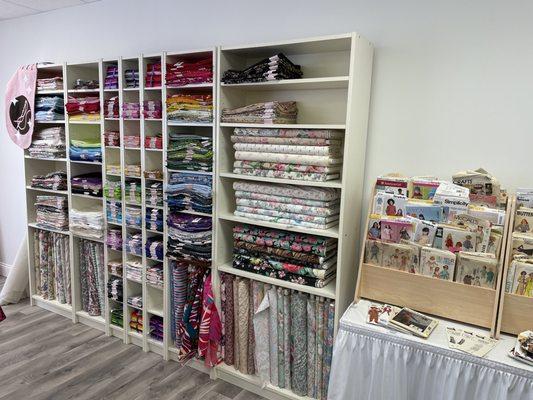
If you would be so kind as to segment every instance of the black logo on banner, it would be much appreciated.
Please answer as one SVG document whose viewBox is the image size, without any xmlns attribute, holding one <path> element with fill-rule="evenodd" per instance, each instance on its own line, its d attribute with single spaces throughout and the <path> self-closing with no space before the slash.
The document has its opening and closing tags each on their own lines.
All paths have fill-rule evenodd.
<svg viewBox="0 0 533 400">
<path fill-rule="evenodd" d="M 19 95 L 15 100 L 11 101 L 9 112 L 10 120 L 13 126 L 18 132 L 19 134 L 24 135 L 28 132 L 30 128 L 31 114 L 31 110 L 30 105 L 28 99 L 23 95 Z"/>
</svg>

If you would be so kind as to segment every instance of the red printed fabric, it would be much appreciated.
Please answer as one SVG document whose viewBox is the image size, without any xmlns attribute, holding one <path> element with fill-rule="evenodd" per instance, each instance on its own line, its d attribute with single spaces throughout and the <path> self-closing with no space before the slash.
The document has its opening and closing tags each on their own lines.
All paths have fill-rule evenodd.
<svg viewBox="0 0 533 400">
<path fill-rule="evenodd" d="M 65 106 L 68 114 L 70 115 L 87 114 L 95 114 L 100 112 L 100 102 L 99 97 L 91 97 L 93 96 L 85 97 L 78 97 L 68 96 L 68 101 Z"/>
<path fill-rule="evenodd" d="M 166 81 L 167 86 L 182 86 L 190 84 L 208 83 L 212 82 L 213 72 L 212 57 L 206 57 L 208 58 L 193 62 L 179 61 L 174 64 L 167 64 Z"/>
<path fill-rule="evenodd" d="M 211 274 L 206 279 L 204 285 L 202 311 L 199 335 L 198 351 L 200 357 L 204 357 L 206 367 L 212 367 L 221 362 L 220 350 L 222 335 L 222 325 L 219 313 L 216 307 L 212 289 Z"/>
<path fill-rule="evenodd" d="M 147 65 L 147 70 L 145 78 L 145 87 L 160 87 L 162 79 L 161 74 L 161 63 L 152 63 Z"/>
</svg>

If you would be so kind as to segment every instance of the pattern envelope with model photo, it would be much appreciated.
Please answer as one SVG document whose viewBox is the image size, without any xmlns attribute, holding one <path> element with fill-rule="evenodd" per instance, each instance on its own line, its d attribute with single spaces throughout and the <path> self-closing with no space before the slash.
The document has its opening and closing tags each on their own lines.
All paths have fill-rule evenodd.
<svg viewBox="0 0 533 400">
<path fill-rule="evenodd" d="M 423 275 L 429 276 L 440 279 L 453 281 L 455 269 L 456 255 L 446 250 L 435 249 L 427 247 L 422 247 L 420 261 L 421 264 L 420 268 Z"/>
<path fill-rule="evenodd" d="M 482 256 L 470 254 L 463 252 L 458 253 L 457 270 L 455 281 L 469 285 L 495 289 L 498 267 L 498 261 L 494 258 L 487 256 Z"/>
</svg>

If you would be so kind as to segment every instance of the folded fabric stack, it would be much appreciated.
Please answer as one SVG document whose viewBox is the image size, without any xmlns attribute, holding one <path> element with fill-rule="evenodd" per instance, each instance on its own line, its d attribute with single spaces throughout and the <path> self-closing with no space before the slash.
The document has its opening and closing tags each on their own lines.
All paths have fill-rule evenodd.
<svg viewBox="0 0 533 400">
<path fill-rule="evenodd" d="M 101 162 L 102 160 L 102 155 L 101 144 L 99 138 L 92 139 L 70 139 L 70 160 L 80 161 Z"/>
<path fill-rule="evenodd" d="M 48 300 L 56 300 L 62 304 L 71 304 L 71 287 L 69 237 L 68 235 L 45 231 L 36 228 L 33 232 L 33 242 L 34 254 L 33 265 L 35 272 L 35 286 L 36 294 Z"/>
<path fill-rule="evenodd" d="M 118 66 L 116 65 L 108 65 L 106 71 L 106 75 L 104 84 L 104 88 L 107 89 L 118 89 L 118 81 L 119 77 L 118 72 Z"/>
<path fill-rule="evenodd" d="M 110 223 L 118 224 L 122 224 L 122 207 L 120 202 L 114 201 L 110 201 L 106 202 L 106 209 L 107 221 Z"/>
<path fill-rule="evenodd" d="M 122 108 L 122 117 L 125 119 L 139 119 L 140 117 L 140 104 L 137 102 L 124 102 Z"/>
<path fill-rule="evenodd" d="M 163 178 L 163 171 L 159 169 L 154 169 L 156 170 L 145 170 L 144 172 L 144 176 L 146 179 L 155 180 L 162 180 Z"/>
<path fill-rule="evenodd" d="M 142 308 L 143 306 L 143 299 L 141 295 L 136 295 L 138 296 L 134 296 L 128 297 L 127 302 L 127 304 L 136 308 Z"/>
<path fill-rule="evenodd" d="M 227 123 L 274 124 L 295 124 L 297 120 L 298 109 L 295 101 L 280 102 L 278 101 L 270 101 L 272 102 L 257 103 L 235 109 L 222 109 L 221 122 Z"/>
<path fill-rule="evenodd" d="M 145 87 L 153 88 L 154 87 L 162 87 L 162 81 L 161 62 L 156 63 L 151 63 L 147 64 L 145 82 Z"/>
<path fill-rule="evenodd" d="M 163 268 L 163 264 L 159 263 L 157 264 L 147 268 L 146 275 L 146 279 L 148 284 L 152 286 L 162 288 L 163 286 L 164 281 Z"/>
<path fill-rule="evenodd" d="M 228 84 L 234 84 L 250 82 L 256 82 L 287 79 L 297 79 L 302 78 L 303 74 L 300 65 L 294 65 L 283 53 L 279 53 L 268 58 L 266 58 L 252 65 L 241 71 L 232 69 L 225 71 L 222 78 L 222 82 Z"/>
<path fill-rule="evenodd" d="M 105 132 L 104 133 L 104 140 L 105 146 L 111 146 L 116 147 L 120 146 L 120 132 L 118 131 L 107 131 Z"/>
<path fill-rule="evenodd" d="M 212 95 L 194 94 L 178 94 L 167 97 L 167 117 L 169 121 L 192 122 L 203 122 L 208 123 L 212 122 L 213 106 L 213 100 Z"/>
<path fill-rule="evenodd" d="M 120 175 L 121 173 L 121 168 L 120 164 L 107 164 L 106 167 L 106 173 L 110 175 Z"/>
<path fill-rule="evenodd" d="M 96 197 L 102 197 L 102 177 L 101 173 L 97 172 L 92 172 L 90 173 L 82 174 L 71 178 L 71 189 L 72 193 L 81 194 Z"/>
<path fill-rule="evenodd" d="M 135 206 L 126 206 L 125 210 L 126 214 L 126 224 L 128 227 L 132 227 L 136 228 L 141 229 L 142 217 L 142 210 L 139 208 Z"/>
<path fill-rule="evenodd" d="M 30 186 L 34 188 L 38 188 L 54 190 L 67 190 L 67 176 L 66 172 L 62 171 L 55 171 L 49 173 L 45 175 L 36 175 L 31 178 Z"/>
<path fill-rule="evenodd" d="M 117 261 L 109 261 L 108 264 L 108 269 L 109 273 L 116 276 L 121 277 L 123 276 L 123 267 L 121 262 Z"/>
<path fill-rule="evenodd" d="M 140 148 L 140 146 L 141 140 L 139 135 L 124 135 L 124 146 L 127 148 Z"/>
<path fill-rule="evenodd" d="M 209 267 L 211 263 L 212 225 L 212 219 L 208 217 L 200 217 L 192 215 L 177 213 L 170 213 L 167 220 L 168 230 L 167 257 L 178 260 L 185 261 L 192 265 L 199 267 Z"/>
<path fill-rule="evenodd" d="M 150 337 L 155 340 L 163 342 L 163 318 L 156 315 L 151 315 L 149 324 L 150 328 Z"/>
<path fill-rule="evenodd" d="M 168 169 L 183 170 L 203 171 L 212 172 L 213 156 L 213 141 L 211 137 L 207 137 L 196 135 L 173 133 L 175 132 L 169 132 L 169 145 L 167 151 L 167 165 Z"/>
<path fill-rule="evenodd" d="M 141 205 L 141 184 L 139 180 L 133 179 L 128 179 L 125 183 L 125 201 L 131 203 Z"/>
<path fill-rule="evenodd" d="M 145 222 L 146 220 L 146 229 L 154 231 L 163 232 L 163 211 L 160 209 L 151 208 L 147 208 L 146 211 Z"/>
<path fill-rule="evenodd" d="M 104 230 L 104 217 L 100 207 L 94 207 L 90 210 L 84 210 L 84 211 L 73 209 L 70 210 L 71 221 L 70 228 L 71 232 L 78 235 L 91 238 L 102 239 Z"/>
<path fill-rule="evenodd" d="M 126 271 L 126 278 L 133 281 L 140 283 L 142 282 L 142 269 L 143 271 L 142 263 L 138 261 L 133 261 L 131 260 L 126 263 L 125 273 Z"/>
<path fill-rule="evenodd" d="M 104 193 L 105 197 L 109 200 L 115 200 L 120 201 L 122 197 L 122 193 L 121 182 L 120 180 L 113 180 L 107 179 L 104 189 Z"/>
<path fill-rule="evenodd" d="M 71 121 L 100 121 L 100 101 L 99 97 L 92 96 L 84 97 L 78 97 L 68 96 L 68 101 L 65 106 L 68 114 Z"/>
<path fill-rule="evenodd" d="M 239 269 L 304 285 L 318 287 L 323 287 L 335 277 L 336 271 L 337 240 L 273 229 L 260 228 L 255 226 L 241 225 L 236 225 L 233 229 L 234 248 L 233 253 L 233 267 Z"/>
<path fill-rule="evenodd" d="M 79 268 L 79 282 L 81 289 L 81 309 L 92 316 L 98 316 L 102 315 L 105 309 L 105 282 L 104 278 L 105 270 L 103 245 L 90 240 L 80 239 L 78 242 Z"/>
<path fill-rule="evenodd" d="M 300 226 L 319 229 L 327 229 L 338 224 L 340 205 L 340 193 L 334 188 L 316 188 L 312 187 L 242 182 L 233 182 L 233 187 L 235 191 L 236 208 L 234 215 L 251 219 L 277 223 L 287 225 Z"/>
<path fill-rule="evenodd" d="M 160 134 L 155 135 L 157 136 L 147 136 L 146 135 L 144 144 L 146 149 L 162 149 L 163 147 L 162 135 Z"/>
<path fill-rule="evenodd" d="M 157 236 L 147 238 L 145 246 L 146 258 L 150 258 L 150 259 L 159 261 L 163 261 L 164 251 L 163 241 L 157 239 L 160 237 Z"/>
<path fill-rule="evenodd" d="M 163 184 L 160 182 L 155 182 L 146 186 L 146 202 L 147 206 L 158 207 L 163 206 Z"/>
<path fill-rule="evenodd" d="M 99 84 L 98 80 L 92 80 L 76 79 L 74 85 L 73 84 L 73 89 L 77 90 L 84 89 L 84 90 L 91 89 L 89 90 L 97 89 L 99 88 Z"/>
<path fill-rule="evenodd" d="M 104 101 L 104 108 L 103 112 L 104 114 L 104 118 L 118 118 L 120 109 L 119 106 L 119 100 L 118 96 L 114 96 Z"/>
<path fill-rule="evenodd" d="M 138 70 L 134 69 L 128 69 L 126 70 L 125 71 L 125 84 L 126 88 L 138 88 L 139 86 L 139 74 Z"/>
<path fill-rule="evenodd" d="M 61 230 L 68 230 L 69 226 L 68 205 L 68 200 L 65 196 L 60 196 L 38 195 L 34 204 L 36 212 L 36 221 L 37 225 L 46 228 Z"/>
<path fill-rule="evenodd" d="M 30 156 L 36 158 L 64 158 L 66 155 L 66 147 L 64 126 L 58 127 L 45 128 L 35 132 L 32 137 L 32 142 L 28 150 Z"/>
<path fill-rule="evenodd" d="M 109 248 L 113 250 L 120 251 L 122 251 L 122 231 L 121 229 L 113 228 L 109 229 L 108 227 L 107 234 L 106 243 Z"/>
<path fill-rule="evenodd" d="M 143 333 L 143 321 L 142 312 L 138 310 L 133 310 L 131 313 L 130 321 L 129 325 L 131 330 L 134 332 L 141 334 Z"/>
<path fill-rule="evenodd" d="M 142 256 L 142 233 L 138 232 L 140 233 L 127 233 L 126 244 L 126 251 L 131 254 L 139 256 Z"/>
<path fill-rule="evenodd" d="M 64 104 L 63 97 L 57 96 L 38 96 L 35 100 L 35 121 L 49 121 L 64 120 Z"/>
<path fill-rule="evenodd" d="M 162 102 L 159 100 L 153 101 L 155 100 L 147 100 L 143 102 L 143 114 L 145 119 L 161 119 L 162 117 Z"/>
<path fill-rule="evenodd" d="M 166 83 L 167 87 L 178 87 L 191 84 L 209 83 L 212 82 L 213 72 L 213 61 L 211 56 L 197 61 L 179 61 L 174 64 L 167 64 L 166 75 Z"/>
<path fill-rule="evenodd" d="M 343 133 L 339 131 L 303 129 L 275 129 L 235 128 L 234 133 L 231 137 L 235 151 L 235 161 L 233 165 L 233 172 L 237 174 L 275 178 L 316 181 L 325 181 L 335 179 L 339 179 L 342 166 L 342 143 Z"/>
<path fill-rule="evenodd" d="M 210 214 L 212 210 L 212 176 L 208 175 L 193 173 L 171 173 L 166 191 L 166 200 L 171 211 L 183 211 L 183 210 L 200 212 Z"/>
<path fill-rule="evenodd" d="M 50 78 L 41 78 L 37 79 L 37 90 L 39 91 L 52 90 L 63 90 L 63 81 L 62 77 L 52 77 Z"/>
<path fill-rule="evenodd" d="M 281 288 L 230 274 L 221 274 L 222 325 L 223 335 L 225 339 L 223 346 L 224 362 L 244 374 L 251 375 L 257 374 L 260 382 L 293 391 L 296 395 L 315 399 L 326 400 L 331 366 L 333 346 L 335 304 L 333 300 L 288 289 Z"/>
<path fill-rule="evenodd" d="M 136 177 L 140 178 L 141 176 L 141 165 L 135 164 L 126 164 L 126 165 L 124 169 L 124 173 L 126 177 Z"/>
<path fill-rule="evenodd" d="M 123 283 L 122 279 L 114 276 L 113 276 L 111 277 L 110 277 L 107 284 L 108 294 L 108 298 L 116 301 L 121 302 L 123 301 Z"/>
<path fill-rule="evenodd" d="M 110 312 L 110 320 L 111 324 L 116 326 L 123 327 L 123 309 L 121 308 L 112 308 Z"/>
</svg>

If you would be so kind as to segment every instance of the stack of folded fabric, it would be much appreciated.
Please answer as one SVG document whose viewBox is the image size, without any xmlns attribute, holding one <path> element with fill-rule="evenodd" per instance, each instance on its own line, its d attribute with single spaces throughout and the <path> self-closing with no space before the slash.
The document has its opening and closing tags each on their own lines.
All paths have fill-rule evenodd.
<svg viewBox="0 0 533 400">
<path fill-rule="evenodd" d="M 175 132 L 169 132 L 169 145 L 167 151 L 167 165 L 168 169 L 183 170 L 204 171 L 208 172 L 212 171 L 213 157 L 213 142 L 211 137 L 207 137 L 196 135 L 173 133 Z"/>
<path fill-rule="evenodd" d="M 297 120 L 298 109 L 295 101 L 288 101 L 284 102 L 272 101 L 271 102 L 257 103 L 235 109 L 222 109 L 221 122 L 228 123 L 273 124 L 295 124 Z"/>
<path fill-rule="evenodd" d="M 123 309 L 121 308 L 112 308 L 110 314 L 110 320 L 111 324 L 116 326 L 123 327 Z"/>
<path fill-rule="evenodd" d="M 120 202 L 114 201 L 108 201 L 106 204 L 106 209 L 107 221 L 110 223 L 118 224 L 122 224 L 122 207 Z"/>
<path fill-rule="evenodd" d="M 166 191 L 166 200 L 171 211 L 183 211 L 183 210 L 200 212 L 210 214 L 212 210 L 212 176 L 208 175 L 193 173 L 171 173 Z"/>
<path fill-rule="evenodd" d="M 114 96 L 104 101 L 104 108 L 103 112 L 104 114 L 104 118 L 118 118 L 119 116 L 119 100 L 118 96 Z"/>
<path fill-rule="evenodd" d="M 159 261 L 163 261 L 164 251 L 163 243 L 158 236 L 155 236 L 147 238 L 145 246 L 146 258 L 150 258 L 150 259 Z"/>
<path fill-rule="evenodd" d="M 162 288 L 164 283 L 163 264 L 159 263 L 147 268 L 146 275 L 146 279 L 148 284 L 152 286 Z"/>
<path fill-rule="evenodd" d="M 121 168 L 120 164 L 107 164 L 106 167 L 106 173 L 110 175 L 120 175 L 121 173 Z"/>
<path fill-rule="evenodd" d="M 35 121 L 49 121 L 64 120 L 64 104 L 63 97 L 57 96 L 38 96 L 35 100 Z"/>
<path fill-rule="evenodd" d="M 52 127 L 39 130 L 34 133 L 32 137 L 32 142 L 28 150 L 30 156 L 36 158 L 64 158 L 66 155 L 65 131 L 63 126 Z"/>
<path fill-rule="evenodd" d="M 154 182 L 146 187 L 146 202 L 147 206 L 158 207 L 163 206 L 163 184 L 160 182 Z"/>
<path fill-rule="evenodd" d="M 139 180 L 133 179 L 128 179 L 125 183 L 125 201 L 131 203 L 141 205 L 141 184 Z"/>
<path fill-rule="evenodd" d="M 163 232 L 163 212 L 161 209 L 151 208 L 146 208 L 146 214 L 145 219 L 146 223 L 145 225 L 147 229 L 154 231 Z"/>
<path fill-rule="evenodd" d="M 255 226 L 241 225 L 236 225 L 233 229 L 234 248 L 233 253 L 233 266 L 238 269 L 300 284 L 317 287 L 323 287 L 331 281 L 336 276 L 337 241 L 333 239 L 272 229 L 260 228 Z"/>
<path fill-rule="evenodd" d="M 252 65 L 241 71 L 232 69 L 225 71 L 222 78 L 222 82 L 228 84 L 234 84 L 250 82 L 257 82 L 287 79 L 297 79 L 302 78 L 303 74 L 300 65 L 293 64 L 283 53 L 279 53 L 268 58 L 266 58 Z"/>
<path fill-rule="evenodd" d="M 109 273 L 116 276 L 121 277 L 123 276 L 123 269 L 122 262 L 118 261 L 109 261 L 108 264 L 108 269 Z"/>
<path fill-rule="evenodd" d="M 133 310 L 131 313 L 130 321 L 129 325 L 131 330 L 134 332 L 141 334 L 143 333 L 143 321 L 142 312 L 139 310 Z"/>
<path fill-rule="evenodd" d="M 138 88 L 139 86 L 139 74 L 138 70 L 134 69 L 128 69 L 126 70 L 125 71 L 125 84 L 126 88 Z"/>
<path fill-rule="evenodd" d="M 318 229 L 327 229 L 338 224 L 340 204 L 340 193 L 334 188 L 323 188 L 243 182 L 233 182 L 233 187 L 235 191 L 236 208 L 234 215 L 251 219 L 278 223 L 286 225 L 300 226 Z"/>
<path fill-rule="evenodd" d="M 67 104 L 65 105 L 70 121 L 100 121 L 100 101 L 99 97 L 92 96 L 84 97 L 77 97 L 69 96 Z"/>
<path fill-rule="evenodd" d="M 105 132 L 104 133 L 104 140 L 105 146 L 109 146 L 116 147 L 120 146 L 120 132 L 118 131 L 107 131 Z"/>
<path fill-rule="evenodd" d="M 162 135 L 161 134 L 157 134 L 154 136 L 147 136 L 146 135 L 144 144 L 146 149 L 162 149 L 163 145 L 162 139 Z"/>
<path fill-rule="evenodd" d="M 142 215 L 142 210 L 139 208 L 135 206 L 126 206 L 125 210 L 126 214 L 126 226 L 141 229 Z"/>
<path fill-rule="evenodd" d="M 140 283 L 142 282 L 142 272 L 143 268 L 141 262 L 131 260 L 126 263 L 125 273 L 126 271 L 126 278 L 133 281 Z"/>
<path fill-rule="evenodd" d="M 99 88 L 99 84 L 98 80 L 92 80 L 76 79 L 74 85 L 73 84 L 73 89 L 77 90 L 84 89 L 84 90 L 91 89 L 89 90 L 97 89 Z"/>
<path fill-rule="evenodd" d="M 78 241 L 79 269 L 79 283 L 81 290 L 81 309 L 92 316 L 98 316 L 103 314 L 105 309 L 105 287 L 106 283 L 104 279 L 105 275 L 104 252 L 103 244 L 89 240 L 82 239 Z"/>
<path fill-rule="evenodd" d="M 192 215 L 177 213 L 171 213 L 168 217 L 167 222 L 169 239 L 168 237 L 167 257 L 178 260 L 187 262 L 191 265 L 199 267 L 209 267 L 211 264 L 212 223 L 212 219 L 208 217 L 200 217 Z"/>
<path fill-rule="evenodd" d="M 146 179 L 155 180 L 162 180 L 163 178 L 163 171 L 160 169 L 156 169 L 152 170 L 145 170 L 144 172 L 144 176 Z"/>
<path fill-rule="evenodd" d="M 108 65 L 106 71 L 106 75 L 104 84 L 104 88 L 107 89 L 118 89 L 118 66 L 116 65 Z"/>
<path fill-rule="evenodd" d="M 213 102 L 212 95 L 200 94 L 178 94 L 167 97 L 167 117 L 169 121 L 209 123 L 212 122 L 213 106 Z"/>
<path fill-rule="evenodd" d="M 124 173 L 126 177 L 136 177 L 140 178 L 141 176 L 141 165 L 137 164 L 126 164 L 125 168 L 124 169 Z"/>
<path fill-rule="evenodd" d="M 295 129 L 275 129 L 235 128 L 234 133 L 231 137 L 235 151 L 235 161 L 233 165 L 233 172 L 237 174 L 275 178 L 316 181 L 325 181 L 335 179 L 339 179 L 342 166 L 342 132 L 329 130 Z"/>
<path fill-rule="evenodd" d="M 109 200 L 115 200 L 120 201 L 122 197 L 122 193 L 121 182 L 120 180 L 113 180 L 107 179 L 104 189 L 104 193 L 105 197 Z"/>
<path fill-rule="evenodd" d="M 70 139 L 70 160 L 80 161 L 101 162 L 102 160 L 102 155 L 101 144 L 99 138 L 92 139 Z"/>
<path fill-rule="evenodd" d="M 36 212 L 36 221 L 37 225 L 46 228 L 61 230 L 68 230 L 69 225 L 68 210 L 68 199 L 63 196 L 58 196 L 38 195 L 34 204 Z"/>
<path fill-rule="evenodd" d="M 72 193 L 81 194 L 96 197 L 102 197 L 102 177 L 101 173 L 97 172 L 92 172 L 90 173 L 82 174 L 71 178 L 71 189 Z"/>
<path fill-rule="evenodd" d="M 122 117 L 125 119 L 139 119 L 140 117 L 140 104 L 137 102 L 124 102 L 122 108 Z"/>
<path fill-rule="evenodd" d="M 160 61 L 155 63 L 151 63 L 147 64 L 145 82 L 145 87 L 153 88 L 162 86 L 162 78 L 161 65 Z"/>
<path fill-rule="evenodd" d="M 127 148 L 140 148 L 140 144 L 141 140 L 139 135 L 124 135 L 124 146 Z"/>
<path fill-rule="evenodd" d="M 158 341 L 163 341 L 163 318 L 156 315 L 151 315 L 150 318 L 150 324 L 149 322 L 150 330 L 150 337 L 155 340 Z"/>
<path fill-rule="evenodd" d="M 145 100 L 143 103 L 143 114 L 145 119 L 161 119 L 162 117 L 162 102 L 159 100 L 153 101 L 155 100 Z"/>
<path fill-rule="evenodd" d="M 143 299 L 141 295 L 138 295 L 134 296 L 128 297 L 127 302 L 127 304 L 131 306 L 139 309 L 143 307 Z"/>
<path fill-rule="evenodd" d="M 122 230 L 120 229 L 113 228 L 107 230 L 107 234 L 106 243 L 109 248 L 113 250 L 120 251 L 122 251 Z"/>
<path fill-rule="evenodd" d="M 81 210 L 71 209 L 70 212 L 71 220 L 70 229 L 72 233 L 80 236 L 101 239 L 103 238 L 104 230 L 104 218 L 100 205 L 99 207 L 95 206 L 89 210 Z"/>
<path fill-rule="evenodd" d="M 190 84 L 208 83 L 212 82 L 213 72 L 212 57 L 208 57 L 197 61 L 179 61 L 174 64 L 167 64 L 166 77 L 166 83 L 167 87 L 178 87 Z"/>
<path fill-rule="evenodd" d="M 123 301 L 123 283 L 122 279 L 114 276 L 113 276 L 109 278 L 107 286 L 108 292 L 108 298 L 116 301 L 121 302 Z"/>
<path fill-rule="evenodd" d="M 50 78 L 41 78 L 37 79 L 37 90 L 39 91 L 54 90 L 63 90 L 63 81 L 62 77 L 52 77 Z"/>
<path fill-rule="evenodd" d="M 127 233 L 126 242 L 126 251 L 130 254 L 136 255 L 138 256 L 142 256 L 142 233 Z"/>
<path fill-rule="evenodd" d="M 62 171 L 55 171 L 49 173 L 45 175 L 34 175 L 31 179 L 30 187 L 37 188 L 56 190 L 67 190 L 67 176 L 66 172 Z"/>
</svg>

